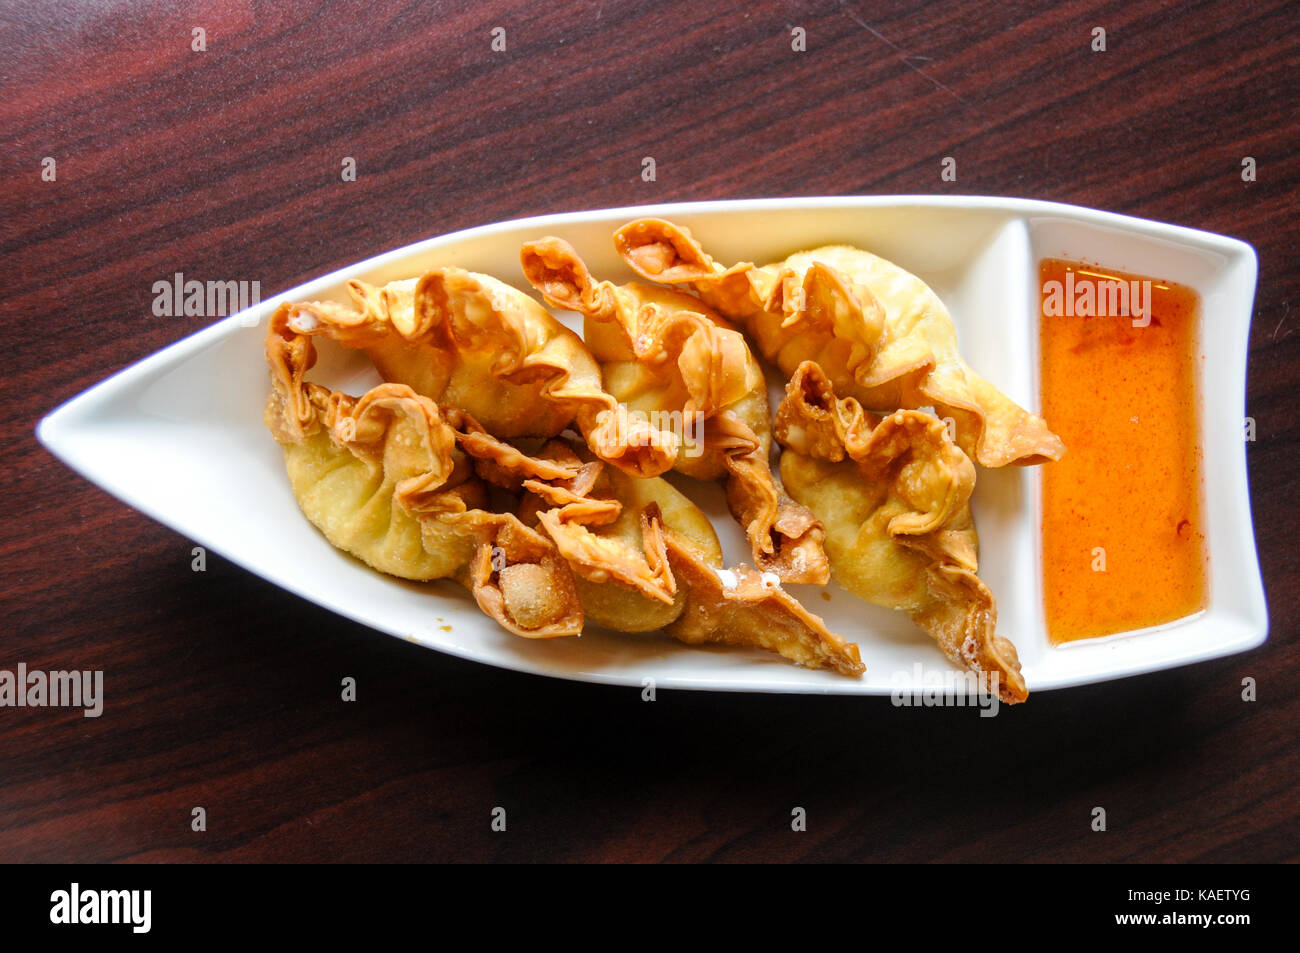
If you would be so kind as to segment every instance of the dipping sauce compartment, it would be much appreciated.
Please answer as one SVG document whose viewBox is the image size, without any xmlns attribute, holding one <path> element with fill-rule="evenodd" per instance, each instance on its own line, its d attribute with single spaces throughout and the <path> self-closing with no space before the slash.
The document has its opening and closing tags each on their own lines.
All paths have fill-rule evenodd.
<svg viewBox="0 0 1300 953">
<path fill-rule="evenodd" d="M 1049 638 L 1053 645 L 1144 629 L 1191 616 L 1207 607 L 1208 573 L 1200 408 L 1201 312 L 1199 296 L 1193 289 L 1166 281 L 1058 259 L 1039 262 L 1041 413 L 1068 447 L 1064 458 L 1042 468 L 1042 552 L 1045 613 Z"/>
</svg>

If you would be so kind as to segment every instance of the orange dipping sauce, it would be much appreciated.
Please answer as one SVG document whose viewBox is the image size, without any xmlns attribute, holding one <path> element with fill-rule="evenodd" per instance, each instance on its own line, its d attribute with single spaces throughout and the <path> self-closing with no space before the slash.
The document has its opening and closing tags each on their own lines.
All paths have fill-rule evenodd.
<svg viewBox="0 0 1300 953">
<path fill-rule="evenodd" d="M 1199 418 L 1199 295 L 1182 285 L 1049 258 L 1040 262 L 1041 303 L 1040 340 L 1041 414 L 1068 449 L 1062 459 L 1042 466 L 1043 508 L 1042 538 L 1045 606 L 1049 639 L 1056 644 L 1103 636 L 1177 620 L 1206 608 L 1208 591 Z"/>
</svg>

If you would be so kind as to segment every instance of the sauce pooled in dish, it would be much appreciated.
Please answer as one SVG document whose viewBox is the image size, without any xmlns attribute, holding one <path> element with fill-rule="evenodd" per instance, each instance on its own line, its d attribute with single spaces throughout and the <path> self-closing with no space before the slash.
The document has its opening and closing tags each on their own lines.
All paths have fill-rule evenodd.
<svg viewBox="0 0 1300 953">
<path fill-rule="evenodd" d="M 1043 562 L 1045 605 L 1049 638 L 1057 644 L 1155 626 L 1194 614 L 1206 606 L 1208 590 L 1199 423 L 1199 296 L 1184 285 L 1048 258 L 1039 267 L 1042 292 L 1040 332 L 1041 411 L 1069 450 L 1061 459 L 1043 469 Z"/>
</svg>

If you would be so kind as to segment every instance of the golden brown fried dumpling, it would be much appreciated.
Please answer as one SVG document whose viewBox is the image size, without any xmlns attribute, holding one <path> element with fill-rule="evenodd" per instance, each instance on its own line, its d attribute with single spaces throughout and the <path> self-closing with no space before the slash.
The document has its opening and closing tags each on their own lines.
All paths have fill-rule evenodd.
<svg viewBox="0 0 1300 953">
<path fill-rule="evenodd" d="M 473 422 L 455 413 L 450 419 L 466 429 L 459 432 L 434 402 L 401 384 L 382 384 L 358 399 L 304 380 L 316 357 L 310 340 L 289 328 L 281 314 L 273 322 L 266 342 L 273 384 L 264 419 L 283 449 L 292 490 L 305 515 L 335 546 L 392 575 L 415 580 L 451 578 L 470 588 L 481 608 L 509 630 L 525 637 L 543 638 L 579 634 L 584 620 L 570 570 L 549 538 L 523 525 L 515 516 L 487 510 L 487 489 L 474 466 L 481 462 L 489 476 L 515 470 L 519 479 L 560 480 L 572 477 L 573 471 L 550 461 L 533 459 L 483 433 Z"/>
<path fill-rule="evenodd" d="M 777 575 L 742 566 L 723 570 L 722 550 L 705 514 L 663 478 L 634 478 L 597 461 L 584 466 L 581 476 L 562 484 L 526 483 L 533 492 L 520 514 L 525 523 L 542 526 L 572 565 L 587 619 L 612 629 L 629 632 L 661 630 L 689 644 L 715 643 L 764 648 L 812 668 L 830 668 L 855 677 L 864 671 L 857 647 L 826 629 L 825 624 L 782 589 Z M 578 455 L 557 440 L 539 454 L 571 465 L 579 461 Z"/>
<path fill-rule="evenodd" d="M 688 644 L 719 644 L 763 648 L 812 669 L 830 669 L 855 678 L 865 671 L 857 646 L 827 629 L 822 619 L 806 610 L 794 597 L 781 588 L 775 576 L 744 565 L 721 571 L 698 556 L 683 537 L 670 531 L 666 535 L 666 547 L 670 564 L 687 598 L 678 618 L 664 628 L 667 633 Z"/>
<path fill-rule="evenodd" d="M 304 514 L 332 544 L 385 573 L 412 580 L 449 578 L 467 564 L 478 544 L 472 535 L 455 533 L 443 524 L 441 545 L 426 549 L 421 523 L 404 502 L 422 485 L 468 497 L 467 506 L 483 501 L 482 485 L 466 480 L 473 475 L 463 456 L 453 459 L 454 433 L 437 415 L 436 407 L 427 406 L 403 385 L 383 385 L 358 398 L 313 388 L 312 405 L 319 409 L 319 425 L 302 439 L 282 445 L 290 486 Z"/>
<path fill-rule="evenodd" d="M 1009 640 L 996 635 L 996 605 L 990 590 L 976 575 L 978 539 L 968 504 L 975 479 L 973 462 L 949 439 L 945 424 L 927 413 L 902 409 L 882 419 L 865 413 L 854 398 L 837 399 L 829 379 L 810 361 L 798 367 L 776 416 L 776 436 L 786 449 L 781 458 L 781 475 L 792 496 L 809 507 L 827 527 L 825 544 L 835 580 L 847 590 L 872 603 L 907 612 L 956 665 L 997 675 L 1001 698 L 1012 703 L 1028 697 L 1015 648 Z"/>
<path fill-rule="evenodd" d="M 553 436 L 575 422 L 598 455 L 632 472 L 661 472 L 671 466 L 676 448 L 659 445 L 649 427 L 617 428 L 616 401 L 602 390 L 600 370 L 581 340 L 528 295 L 490 276 L 448 267 L 431 270 L 421 278 L 394 282 L 379 288 L 356 280 L 347 284 L 354 307 L 327 302 L 308 302 L 282 306 L 287 325 L 299 334 L 327 336 L 348 347 L 364 349 L 386 381 L 405 384 L 444 407 L 463 409 L 491 433 L 503 439 Z"/>
<path fill-rule="evenodd" d="M 624 260 L 643 277 L 671 284 L 688 284 L 723 315 L 741 325 L 766 358 L 790 376 L 804 360 L 820 365 L 839 394 L 852 397 L 869 410 L 885 412 L 898 408 L 935 407 L 940 415 L 954 419 L 958 446 L 984 466 L 1036 464 L 1059 458 L 1065 448 L 1041 418 L 1021 408 L 975 372 L 961 359 L 951 316 L 937 295 L 916 276 L 872 253 L 840 244 L 797 253 L 780 262 L 758 268 L 746 262 L 726 268 L 714 261 L 684 228 L 654 218 L 628 223 L 616 233 L 615 241 Z"/>
<path fill-rule="evenodd" d="M 622 285 L 596 281 L 570 244 L 554 237 L 526 243 L 520 255 L 525 275 L 551 305 L 584 315 L 584 339 L 601 368 L 604 387 L 620 404 L 619 412 L 645 421 L 662 434 L 663 445 L 676 445 L 675 471 L 703 480 L 726 479 L 728 505 L 747 532 L 756 564 L 787 581 L 824 584 L 830 575 L 820 543 L 821 530 L 811 513 L 782 493 L 769 468 L 770 416 L 763 373 L 743 337 L 693 295 L 642 283 Z"/>
<path fill-rule="evenodd" d="M 562 441 L 552 441 L 539 455 L 581 468 L 578 477 L 564 483 L 531 481 L 525 485 L 531 492 L 520 513 L 522 519 L 551 536 L 561 554 L 569 560 L 588 621 L 624 632 L 646 632 L 661 629 L 680 615 L 686 594 L 678 588 L 668 564 L 664 540 L 664 525 L 675 527 L 687 537 L 701 558 L 721 565 L 722 553 L 716 534 L 704 513 L 670 484 L 661 478 L 635 478 L 597 461 L 583 464 L 575 451 Z"/>
</svg>

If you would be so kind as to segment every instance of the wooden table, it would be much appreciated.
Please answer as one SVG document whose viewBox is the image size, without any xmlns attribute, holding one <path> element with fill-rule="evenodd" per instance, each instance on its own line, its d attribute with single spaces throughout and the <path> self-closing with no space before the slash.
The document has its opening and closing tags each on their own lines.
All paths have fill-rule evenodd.
<svg viewBox="0 0 1300 953">
<path fill-rule="evenodd" d="M 0 547 L 4 667 L 106 670 L 109 708 L 96 720 L 70 709 L 0 708 L 0 861 L 750 860 L 1264 861 L 1297 859 L 1298 584 L 1296 371 L 1300 348 L 1297 182 L 1296 17 L 1286 4 L 1071 3 L 1051 11 L 1001 3 L 908 4 L 656 3 L 473 4 L 212 2 L 190 14 L 141 0 L 104 11 L 6 3 L 2 37 L 0 252 L 7 370 L 0 378 L 4 487 Z M 1027 706 L 984 721 L 965 709 L 897 710 L 885 699 L 664 693 L 647 705 L 637 691 L 541 679 L 458 661 L 350 624 L 210 555 L 206 572 L 191 572 L 191 543 L 119 503 L 58 464 L 32 438 L 36 422 L 54 406 L 210 320 L 152 316 L 153 283 L 174 274 L 260 280 L 263 298 L 360 258 L 434 234 L 531 214 L 675 200 L 866 193 L 1001 194 L 1065 201 L 1231 234 L 1257 247 L 1261 269 L 1250 351 L 1249 410 L 1259 429 L 1249 452 L 1254 519 L 1272 618 L 1270 642 L 1250 654 L 1124 681 L 1036 695 Z M 340 702 L 340 677 L 357 678 L 359 701 Z M 492 807 L 508 807 L 508 833 L 490 831 Z M 1107 807 L 1108 832 L 1090 830 L 1092 807 Z M 807 809 L 808 831 L 791 832 L 791 807 Z M 957 159 L 957 182 L 940 181 L 942 157 Z M 1258 679 L 1258 701 L 1240 700 L 1243 677 Z M 206 832 L 191 830 L 193 807 L 206 808 Z M 656 158 L 655 181 L 641 178 L 643 156 Z M 1242 181 L 1245 156 L 1256 159 L 1257 181 Z M 1105 28 L 1107 50 L 1093 51 L 1093 27 Z M 341 181 L 344 158 L 355 159 L 356 181 Z"/>
</svg>

